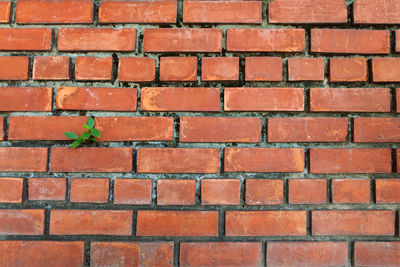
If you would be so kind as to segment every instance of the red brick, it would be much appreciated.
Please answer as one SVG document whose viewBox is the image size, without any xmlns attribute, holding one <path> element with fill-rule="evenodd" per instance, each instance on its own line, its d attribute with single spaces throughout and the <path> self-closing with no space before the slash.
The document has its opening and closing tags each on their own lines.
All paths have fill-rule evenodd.
<svg viewBox="0 0 400 267">
<path fill-rule="evenodd" d="M 65 178 L 29 178 L 28 181 L 29 187 L 28 185 L 29 191 L 29 200 L 52 200 L 50 201 L 65 200 L 66 198 L 66 185 L 67 183 Z"/>
<path fill-rule="evenodd" d="M 224 117 L 180 117 L 180 142 L 260 142 L 261 138 L 261 122 L 260 118 L 246 118 Z"/>
<path fill-rule="evenodd" d="M 147 267 L 154 266 L 173 266 L 173 242 L 154 242 L 150 243 L 116 242 L 92 242 L 90 248 L 90 266 L 98 267 L 103 266 L 143 266 Z"/>
<path fill-rule="evenodd" d="M 348 246 L 346 242 L 267 242 L 267 256 L 266 260 L 268 266 L 278 266 L 282 267 L 289 266 L 346 266 L 348 263 Z"/>
<path fill-rule="evenodd" d="M 47 172 L 47 162 L 48 148 L 40 147 L 0 147 L 0 171 L 37 172 Z"/>
<path fill-rule="evenodd" d="M 169 29 L 165 28 L 145 28 L 143 36 L 143 48 L 144 52 L 222 52 L 222 29 L 218 29 L 210 28 L 206 29 L 172 28 Z"/>
<path fill-rule="evenodd" d="M 0 111 L 52 111 L 52 88 L 48 87 L 0 87 Z M 36 101 L 32 101 L 33 98 Z"/>
<path fill-rule="evenodd" d="M 183 6 L 183 23 L 233 23 L 237 24 L 252 23 L 261 23 L 262 19 L 262 5 L 260 1 L 184 1 Z"/>
<path fill-rule="evenodd" d="M 0 260 L 3 266 L 58 266 L 62 267 L 75 266 L 84 266 L 84 241 L 75 241 L 71 242 L 67 241 L 0 241 Z"/>
<path fill-rule="evenodd" d="M 195 242 L 182 242 L 180 245 L 180 262 L 181 266 L 221 266 L 240 267 L 238 266 L 255 267 L 262 266 L 261 259 L 261 243 L 257 242 L 201 242 L 203 243 Z"/>
<path fill-rule="evenodd" d="M 0 50 L 9 51 L 20 51 L 24 50 L 33 51 L 47 51 L 51 49 L 52 37 L 52 29 L 46 28 L 0 28 Z"/>
<path fill-rule="evenodd" d="M 113 28 L 61 28 L 58 32 L 58 43 L 57 47 L 59 51 L 135 51 L 136 39 L 136 29 L 132 28 L 115 29 Z"/>
<path fill-rule="evenodd" d="M 218 236 L 218 211 L 163 211 L 139 210 L 137 214 L 137 230 L 136 232 L 137 236 Z"/>
<path fill-rule="evenodd" d="M 330 75 L 329 80 L 332 82 L 344 82 L 363 81 L 367 81 L 367 62 L 366 58 L 330 58 Z"/>
<path fill-rule="evenodd" d="M 225 211 L 225 219 L 226 223 L 225 228 L 226 236 L 306 236 L 306 211 Z"/>
<path fill-rule="evenodd" d="M 107 0 L 100 3 L 99 14 L 99 22 L 102 23 L 176 23 L 177 11 L 177 0 L 171 1 L 125 1 Z"/>
<path fill-rule="evenodd" d="M 398 179 L 377 179 L 375 180 L 376 188 L 376 202 L 379 203 L 400 203 L 400 180 Z"/>
<path fill-rule="evenodd" d="M 196 81 L 197 77 L 197 57 L 160 57 L 160 81 Z"/>
<path fill-rule="evenodd" d="M 311 52 L 330 53 L 341 53 L 364 54 L 388 54 L 390 51 L 390 32 L 385 30 L 364 30 L 342 29 L 311 29 Z"/>
<path fill-rule="evenodd" d="M 157 205 L 194 205 L 196 196 L 196 180 L 182 179 L 165 179 L 157 181 Z"/>
<path fill-rule="evenodd" d="M 71 178 L 70 201 L 73 202 L 78 202 L 101 203 L 107 203 L 109 195 L 109 179 L 91 178 L 92 179 L 86 178 Z"/>
<path fill-rule="evenodd" d="M 254 52 L 302 52 L 305 48 L 305 33 L 304 29 L 236 29 L 227 29 L 227 51 Z"/>
<path fill-rule="evenodd" d="M 202 71 L 201 77 L 202 81 L 231 81 L 239 79 L 239 57 L 202 57 L 202 68 L 201 73 Z"/>
<path fill-rule="evenodd" d="M 5 122 L 4 117 L 0 117 L 0 140 L 4 140 L 4 135 L 5 129 L 4 129 L 5 127 L 4 122 L 4 120 Z"/>
<path fill-rule="evenodd" d="M 51 172 L 132 172 L 132 148 L 108 147 L 95 147 L 77 148 L 55 147 L 52 148 L 51 161 L 51 166 L 50 168 Z"/>
<path fill-rule="evenodd" d="M 400 242 L 355 242 L 354 255 L 355 261 L 355 265 L 360 266 L 400 266 Z"/>
<path fill-rule="evenodd" d="M 18 210 L 14 209 L 0 209 L 0 235 L 44 235 L 44 224 L 45 210 L 41 209 L 22 209 Z"/>
<path fill-rule="evenodd" d="M 17 2 L 16 15 L 16 23 L 40 23 L 58 23 L 62 24 L 75 23 L 92 23 L 93 19 L 93 6 L 92 1 L 88 0 L 20 0 Z"/>
<path fill-rule="evenodd" d="M 137 158 L 137 172 L 140 173 L 219 173 L 219 150 L 211 148 L 139 148 Z"/>
<path fill-rule="evenodd" d="M 167 141 L 173 139 L 174 126 L 173 117 L 98 117 L 95 119 L 96 123 L 95 129 L 96 127 L 101 133 L 100 141 L 144 141 L 148 140 L 153 141 Z"/>
<path fill-rule="evenodd" d="M 22 203 L 23 185 L 24 179 L 22 178 L 11 178 L 4 177 L 0 178 L 0 203 Z"/>
<path fill-rule="evenodd" d="M 201 197 L 202 205 L 240 205 L 240 185 L 241 183 L 239 179 L 205 179 L 201 181 Z"/>
<path fill-rule="evenodd" d="M 373 58 L 372 61 L 372 76 L 373 82 L 396 82 L 400 81 L 400 59 L 398 58 Z"/>
<path fill-rule="evenodd" d="M 379 0 L 356 0 L 353 5 L 354 13 L 354 23 L 371 24 L 396 24 L 400 23 L 400 6 L 398 1 L 394 0 L 387 0 L 383 1 Z"/>
<path fill-rule="evenodd" d="M 154 81 L 155 79 L 155 59 L 147 57 L 123 57 L 119 59 L 118 76 L 119 81 L 133 81 L 137 82 Z"/>
<path fill-rule="evenodd" d="M 394 235 L 394 212 L 390 210 L 319 210 L 317 211 L 312 211 L 312 235 L 367 235 L 371 236 L 380 235 Z"/>
<path fill-rule="evenodd" d="M 224 110 L 227 111 L 304 111 L 304 88 L 257 88 L 241 87 L 239 88 L 224 88 Z"/>
<path fill-rule="evenodd" d="M 400 32 L 398 29 L 397 31 L 395 31 L 396 44 L 396 48 L 395 46 L 397 52 L 399 52 L 400 50 Z"/>
<path fill-rule="evenodd" d="M 10 19 L 10 14 L 11 2 L 9 1 L 1 1 L 0 4 L 0 23 L 8 23 Z"/>
<path fill-rule="evenodd" d="M 11 116 L 9 119 L 9 132 L 8 139 L 11 140 L 71 140 L 64 135 L 64 132 L 73 132 L 79 135 L 84 130 L 83 125 L 88 119 L 88 117 L 76 116 Z"/>
<path fill-rule="evenodd" d="M 347 22 L 347 10 L 345 0 L 276 0 L 269 3 L 269 23 L 339 23 L 343 23 Z"/>
<path fill-rule="evenodd" d="M 57 87 L 56 105 L 57 109 L 74 110 L 96 110 L 119 111 L 136 111 L 137 103 L 137 88 L 115 88 L 83 87 Z"/>
<path fill-rule="evenodd" d="M 369 203 L 370 199 L 370 181 L 366 179 L 333 179 L 332 182 L 332 203 Z"/>
<path fill-rule="evenodd" d="M 313 173 L 392 173 L 391 160 L 391 153 L 390 149 L 366 149 L 368 148 L 352 149 L 348 148 L 338 149 L 312 148 L 310 151 L 310 172 Z"/>
<path fill-rule="evenodd" d="M 114 185 L 114 204 L 142 205 L 151 204 L 152 200 L 152 188 L 153 188 L 151 179 L 116 179 Z"/>
<path fill-rule="evenodd" d="M 68 56 L 35 56 L 33 64 L 33 80 L 69 80 L 70 78 L 69 72 L 70 66 L 70 60 Z"/>
<path fill-rule="evenodd" d="M 282 81 L 282 58 L 278 57 L 245 57 L 245 81 Z"/>
<path fill-rule="evenodd" d="M 354 142 L 400 142 L 400 118 L 354 118 L 354 127 L 353 134 Z"/>
<path fill-rule="evenodd" d="M 28 80 L 29 70 L 29 57 L 25 56 L 3 56 L 1 57 L 0 58 L 0 80 Z M 0 4 L 2 3 L 1 1 Z"/>
<path fill-rule="evenodd" d="M 246 179 L 246 186 L 245 201 L 247 205 L 268 205 L 283 204 L 283 181 L 279 179 Z"/>
<path fill-rule="evenodd" d="M 390 112 L 390 90 L 387 88 L 310 88 L 310 111 L 317 112 L 333 112 L 337 111 L 344 112 Z"/>
<path fill-rule="evenodd" d="M 50 217 L 50 235 L 130 235 L 132 232 L 132 211 L 124 210 L 51 210 Z"/>
<path fill-rule="evenodd" d="M 141 107 L 142 111 L 220 111 L 220 88 L 198 88 L 160 87 L 149 88 L 141 88 Z"/>
<path fill-rule="evenodd" d="M 225 148 L 224 153 L 224 171 L 227 172 L 303 172 L 305 162 L 304 149 L 300 148 Z"/>
<path fill-rule="evenodd" d="M 290 58 L 288 61 L 288 73 L 289 81 L 320 81 L 324 80 L 324 58 Z"/>
<path fill-rule="evenodd" d="M 95 80 L 112 81 L 112 67 L 113 63 L 111 57 L 76 57 L 75 66 L 75 80 Z"/>
<path fill-rule="evenodd" d="M 303 118 L 268 118 L 268 141 L 271 142 L 342 142 L 346 141 L 348 124 L 348 118 L 321 118 L 305 117 Z"/>
<path fill-rule="evenodd" d="M 321 204 L 326 203 L 327 199 L 327 184 L 326 180 L 320 179 L 289 179 L 289 204 Z"/>
</svg>

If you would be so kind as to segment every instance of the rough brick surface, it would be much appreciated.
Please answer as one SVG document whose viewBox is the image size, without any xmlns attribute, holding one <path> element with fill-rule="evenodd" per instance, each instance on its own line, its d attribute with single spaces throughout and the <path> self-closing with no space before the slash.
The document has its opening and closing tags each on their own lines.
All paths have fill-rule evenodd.
<svg viewBox="0 0 400 267">
<path fill-rule="evenodd" d="M 350 82 L 363 81 L 367 81 L 367 62 L 366 58 L 336 58 L 330 58 L 330 75 L 329 80 L 332 82 Z"/>
<path fill-rule="evenodd" d="M 5 57 L 0 57 L 0 80 L 28 80 L 29 62 L 29 57 L 23 56 L 3 56 Z"/>
</svg>

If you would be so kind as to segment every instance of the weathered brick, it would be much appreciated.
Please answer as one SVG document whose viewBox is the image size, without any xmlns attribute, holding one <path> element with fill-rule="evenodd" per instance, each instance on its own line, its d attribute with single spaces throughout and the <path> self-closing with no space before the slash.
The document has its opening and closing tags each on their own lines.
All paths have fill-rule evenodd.
<svg viewBox="0 0 400 267">
<path fill-rule="evenodd" d="M 163 179 L 157 181 L 157 205 L 194 205 L 196 196 L 196 180 L 182 179 Z"/>
<path fill-rule="evenodd" d="M 375 181 L 376 193 L 376 202 L 379 203 L 400 203 L 400 180 L 398 179 L 376 179 Z"/>
<path fill-rule="evenodd" d="M 137 165 L 137 169 L 138 173 L 218 173 L 219 169 L 219 150 L 211 148 L 138 148 Z"/>
<path fill-rule="evenodd" d="M 279 179 L 246 179 L 245 201 L 247 205 L 266 205 L 283 204 L 283 181 Z"/>
<path fill-rule="evenodd" d="M 348 82 L 363 81 L 367 81 L 367 62 L 366 58 L 343 58 L 345 57 L 339 58 L 330 58 L 330 72 L 329 80 L 332 82 Z"/>
<path fill-rule="evenodd" d="M 163 211 L 143 210 L 139 210 L 137 214 L 137 228 L 136 232 L 137 236 L 218 236 L 218 211 Z"/>
<path fill-rule="evenodd" d="M 201 181 L 201 199 L 202 205 L 240 205 L 240 184 L 241 184 L 239 179 L 205 179 Z"/>
<path fill-rule="evenodd" d="M 25 56 L 3 56 L 1 57 L 0 58 L 0 80 L 28 80 L 29 70 L 29 57 Z M 1 1 L 0 4 L 2 3 Z"/>
<path fill-rule="evenodd" d="M 400 242 L 355 242 L 354 253 L 355 265 L 360 266 L 400 266 Z"/>
<path fill-rule="evenodd" d="M 45 210 L 41 209 L 0 209 L 0 235 L 44 235 L 44 224 Z"/>
<path fill-rule="evenodd" d="M 391 153 L 390 149 L 376 149 L 372 148 L 370 149 L 366 148 L 354 149 L 347 148 L 339 149 L 331 148 L 333 149 L 325 148 L 312 148 L 310 151 L 310 172 L 313 173 L 392 173 L 391 160 Z"/>
<path fill-rule="evenodd" d="M 48 148 L 40 147 L 0 147 L 0 171 L 15 171 L 22 172 L 20 171 L 31 172 L 47 172 L 47 162 Z"/>
<path fill-rule="evenodd" d="M 112 81 L 112 67 L 113 63 L 111 57 L 83 57 L 76 57 L 75 64 L 75 80 L 88 80 L 93 81 L 91 80 Z"/>
<path fill-rule="evenodd" d="M 390 210 L 319 210 L 317 211 L 312 211 L 312 235 L 367 235 L 371 236 L 380 235 L 394 235 L 394 212 Z"/>
<path fill-rule="evenodd" d="M 0 4 L 0 23 L 8 23 L 10 19 L 10 13 L 11 5 L 11 1 L 1 1 Z"/>
<path fill-rule="evenodd" d="M 310 88 L 310 111 L 317 112 L 390 112 L 390 90 L 387 88 Z"/>
<path fill-rule="evenodd" d="M 155 79 L 155 59 L 147 57 L 123 57 L 119 59 L 118 74 L 118 81 L 133 81 L 137 82 L 154 81 Z"/>
<path fill-rule="evenodd" d="M 245 118 L 223 117 L 180 117 L 180 142 L 260 142 L 261 138 L 261 122 L 260 118 Z"/>
<path fill-rule="evenodd" d="M 239 57 L 203 57 L 202 62 L 201 77 L 202 81 L 231 81 L 239 79 Z"/>
<path fill-rule="evenodd" d="M 372 61 L 372 78 L 374 82 L 396 82 L 400 81 L 400 59 L 392 57 L 393 58 L 373 58 Z"/>
<path fill-rule="evenodd" d="M 20 51 L 24 50 L 33 51 L 47 51 L 51 49 L 52 37 L 52 29 L 46 28 L 0 28 L 0 50 L 9 51 Z"/>
<path fill-rule="evenodd" d="M 320 179 L 289 179 L 289 204 L 321 204 L 326 203 L 327 199 L 327 184 L 326 180 Z"/>
<path fill-rule="evenodd" d="M 51 166 L 50 168 L 51 172 L 132 172 L 132 148 L 108 147 L 91 147 L 79 148 L 53 147 L 51 155 Z"/>
<path fill-rule="evenodd" d="M 332 203 L 368 203 L 370 200 L 370 181 L 366 179 L 333 179 L 332 182 Z"/>
<path fill-rule="evenodd" d="M 95 178 L 72 178 L 70 186 L 70 202 L 79 202 L 100 203 L 104 203 L 108 202 L 109 192 L 109 179 Z"/>
<path fill-rule="evenodd" d="M 245 57 L 245 81 L 282 81 L 282 58 L 278 57 Z"/>
<path fill-rule="evenodd" d="M 303 172 L 305 162 L 304 149 L 300 148 L 225 148 L 224 153 L 224 171 L 227 172 Z"/>
<path fill-rule="evenodd" d="M 23 185 L 24 179 L 22 178 L 15 178 L 1 177 L 0 180 L 0 203 L 22 203 Z"/>
<path fill-rule="evenodd" d="M 306 211 L 225 211 L 225 230 L 226 236 L 306 236 Z"/>
<path fill-rule="evenodd" d="M 48 87 L 0 87 L 0 111 L 52 111 L 52 88 Z M 36 101 L 32 101 L 33 98 Z"/>
<path fill-rule="evenodd" d="M 70 60 L 68 56 L 35 56 L 33 64 L 33 80 L 70 80 L 69 68 L 70 70 Z"/>
<path fill-rule="evenodd" d="M 29 193 L 28 191 L 29 200 L 34 200 L 60 201 L 66 199 L 66 191 L 67 182 L 65 178 L 29 178 L 28 181 L 28 185 Z"/>
<path fill-rule="evenodd" d="M 257 88 L 241 87 L 239 88 L 224 88 L 224 110 L 227 111 L 304 111 L 304 88 Z"/>
<path fill-rule="evenodd" d="M 197 77 L 197 57 L 160 57 L 160 81 L 196 81 Z"/>
<path fill-rule="evenodd" d="M 289 81 L 320 81 L 324 80 L 324 58 L 292 58 L 288 60 L 288 77 Z"/>
<path fill-rule="evenodd" d="M 153 188 L 151 179 L 116 179 L 114 183 L 114 204 L 142 205 L 151 204 L 152 200 L 152 188 Z"/>
<path fill-rule="evenodd" d="M 359 117 L 354 119 L 354 127 L 353 134 L 354 142 L 400 142 L 400 118 L 363 118 Z"/>
<path fill-rule="evenodd" d="M 400 23 L 400 3 L 395 0 L 387 0 L 383 1 L 377 0 L 358 0 L 354 2 L 353 8 L 354 18 L 354 23 L 369 24 L 396 24 Z"/>
</svg>

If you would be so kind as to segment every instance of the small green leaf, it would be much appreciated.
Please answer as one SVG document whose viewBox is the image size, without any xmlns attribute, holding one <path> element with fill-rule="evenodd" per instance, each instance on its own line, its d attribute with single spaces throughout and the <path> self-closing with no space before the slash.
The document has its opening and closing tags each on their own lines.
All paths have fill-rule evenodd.
<svg viewBox="0 0 400 267">
<path fill-rule="evenodd" d="M 87 124 L 91 130 L 94 126 L 95 124 L 95 122 L 93 118 L 89 118 L 87 122 Z"/>
<path fill-rule="evenodd" d="M 86 124 L 85 124 L 82 126 L 86 129 L 90 129 L 90 127 Z"/>
<path fill-rule="evenodd" d="M 79 146 L 81 143 L 79 140 L 75 140 L 71 145 L 71 148 L 75 148 Z"/>
<path fill-rule="evenodd" d="M 74 139 L 78 139 L 78 137 L 75 133 L 71 132 L 65 132 L 64 135 L 68 138 Z"/>
<path fill-rule="evenodd" d="M 91 129 L 90 131 L 92 135 L 99 138 L 100 136 L 100 131 L 97 129 Z"/>
<path fill-rule="evenodd" d="M 90 137 L 90 133 L 85 131 L 85 133 L 84 131 L 80 137 L 80 139 L 85 140 L 86 140 Z"/>
</svg>

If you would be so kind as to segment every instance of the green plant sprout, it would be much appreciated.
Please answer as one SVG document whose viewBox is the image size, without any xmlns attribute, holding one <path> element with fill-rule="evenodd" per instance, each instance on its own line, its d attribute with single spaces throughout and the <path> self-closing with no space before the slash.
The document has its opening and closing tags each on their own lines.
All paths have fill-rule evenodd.
<svg viewBox="0 0 400 267">
<path fill-rule="evenodd" d="M 89 131 L 83 131 L 83 132 L 79 138 L 75 133 L 71 132 L 65 132 L 64 135 L 69 138 L 75 140 L 70 144 L 71 148 L 75 148 L 78 147 L 83 144 L 89 144 L 93 142 L 96 142 L 98 140 L 96 139 L 100 137 L 100 132 L 99 130 L 94 128 L 95 124 L 95 122 L 93 118 L 89 118 L 86 124 L 83 125 L 84 128 L 88 130 Z"/>
</svg>

